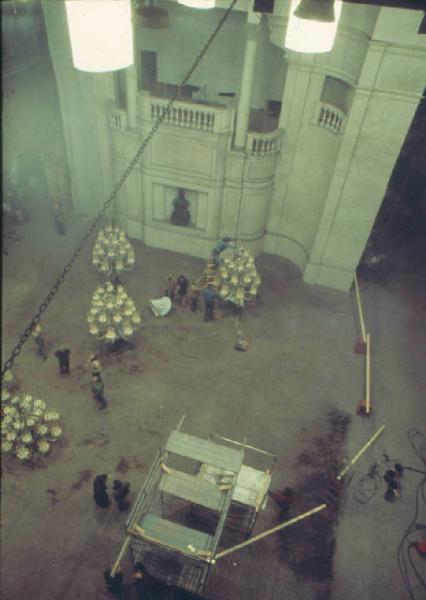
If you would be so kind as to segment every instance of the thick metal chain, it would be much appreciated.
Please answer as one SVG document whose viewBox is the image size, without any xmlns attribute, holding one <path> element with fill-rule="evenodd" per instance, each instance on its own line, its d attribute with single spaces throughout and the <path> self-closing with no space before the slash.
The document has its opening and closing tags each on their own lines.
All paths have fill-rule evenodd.
<svg viewBox="0 0 426 600">
<path fill-rule="evenodd" d="M 230 5 L 218 23 L 216 27 L 195 59 L 193 64 L 177 88 L 174 94 L 163 110 L 162 114 L 156 118 L 148 135 L 142 142 L 140 146 L 117 182 L 108 198 L 97 215 L 92 222 L 88 230 L 81 240 L 78 246 L 74 251 L 69 261 L 63 269 L 43 301 L 39 306 L 35 315 L 32 319 L 30 323 L 19 337 L 18 342 L 12 351 L 10 357 L 2 364 L 1 377 L 2 382 L 7 370 L 11 368 L 16 358 L 20 353 L 23 346 L 30 336 L 33 330 L 40 321 L 41 317 L 56 294 L 60 285 L 62 284 L 66 276 L 79 256 L 82 249 L 117 196 L 118 193 L 139 160 L 142 154 L 161 124 L 165 119 L 169 113 L 172 106 L 178 97 L 183 86 L 186 84 L 201 61 L 204 55 L 224 24 L 228 17 L 237 0 L 232 0 Z"/>
</svg>

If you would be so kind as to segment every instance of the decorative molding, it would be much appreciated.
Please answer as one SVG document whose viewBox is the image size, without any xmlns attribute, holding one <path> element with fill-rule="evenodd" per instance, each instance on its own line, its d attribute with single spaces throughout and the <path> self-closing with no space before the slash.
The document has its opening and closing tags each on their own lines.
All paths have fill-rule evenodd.
<svg viewBox="0 0 426 600">
<path fill-rule="evenodd" d="M 417 103 L 423 97 L 422 93 L 412 93 L 410 94 L 402 92 L 390 91 L 374 88 L 369 88 L 357 87 L 354 93 L 363 96 L 374 96 L 386 98 L 390 98 L 401 101 L 409 103 Z"/>
</svg>

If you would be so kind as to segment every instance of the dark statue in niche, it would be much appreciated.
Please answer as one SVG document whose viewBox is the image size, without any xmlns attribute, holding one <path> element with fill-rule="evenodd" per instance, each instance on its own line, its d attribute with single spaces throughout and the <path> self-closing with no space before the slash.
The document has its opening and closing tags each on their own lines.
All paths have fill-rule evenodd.
<svg viewBox="0 0 426 600">
<path fill-rule="evenodd" d="M 175 225 L 183 226 L 187 226 L 190 224 L 191 216 L 189 209 L 190 204 L 185 195 L 185 190 L 182 188 L 178 188 L 177 195 L 173 201 L 173 210 L 171 216 L 171 223 Z"/>
</svg>

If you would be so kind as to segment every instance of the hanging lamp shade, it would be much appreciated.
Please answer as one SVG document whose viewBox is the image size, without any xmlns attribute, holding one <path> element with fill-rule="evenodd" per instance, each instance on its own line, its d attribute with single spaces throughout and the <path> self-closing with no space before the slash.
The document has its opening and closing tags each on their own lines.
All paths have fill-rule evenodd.
<svg viewBox="0 0 426 600">
<path fill-rule="evenodd" d="M 301 0 L 293 15 L 301 19 L 313 20 L 321 22 L 333 23 L 335 19 L 334 8 L 334 0 Z"/>
<path fill-rule="evenodd" d="M 215 7 L 215 0 L 178 0 L 178 3 L 184 5 L 188 7 L 202 9 L 210 9 Z"/>
<path fill-rule="evenodd" d="M 291 0 L 290 14 L 287 29 L 285 41 L 285 47 L 296 52 L 307 53 L 321 53 L 328 52 L 332 49 L 342 8 L 342 0 L 337 0 L 334 3 L 334 13 L 335 17 L 333 22 L 312 20 L 312 18 L 300 18 L 295 14 L 300 4 L 305 0 Z M 305 14 L 302 10 L 302 14 Z"/>
<path fill-rule="evenodd" d="M 65 4 L 74 66 L 77 70 L 92 72 L 106 72 L 125 68 L 133 64 L 133 44 L 130 0 L 65 0 Z"/>
</svg>

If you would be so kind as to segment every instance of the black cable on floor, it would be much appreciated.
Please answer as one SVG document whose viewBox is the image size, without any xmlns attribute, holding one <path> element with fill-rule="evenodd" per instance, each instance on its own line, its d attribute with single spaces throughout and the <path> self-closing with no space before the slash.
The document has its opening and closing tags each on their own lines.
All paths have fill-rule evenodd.
<svg viewBox="0 0 426 600">
<path fill-rule="evenodd" d="M 410 600 L 416 600 L 413 584 L 411 579 L 414 574 L 418 585 L 419 583 L 422 588 L 426 589 L 426 582 L 420 574 L 414 563 L 412 555 L 413 542 L 409 539 L 411 535 L 419 530 L 418 526 L 423 529 L 423 524 L 418 524 L 418 518 L 422 501 L 426 506 L 426 475 L 419 483 L 416 490 L 415 509 L 414 516 L 411 522 L 405 531 L 397 549 L 397 560 L 400 573 L 403 583 Z M 422 461 L 426 463 L 426 436 L 416 429 L 412 429 L 407 432 L 408 439 L 417 455 Z M 409 568 L 409 567 L 411 567 L 411 574 Z"/>
<path fill-rule="evenodd" d="M 353 497 L 355 501 L 361 504 L 366 504 L 372 500 L 376 494 L 383 479 L 383 471 L 388 469 L 390 464 L 400 463 L 400 459 L 390 458 L 386 452 L 383 452 L 382 457 L 379 461 L 373 464 L 365 475 L 363 475 L 356 485 L 356 489 L 353 493 Z"/>
</svg>

